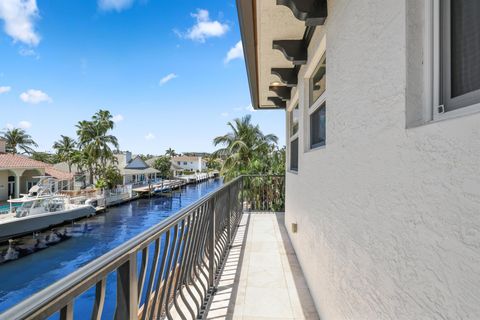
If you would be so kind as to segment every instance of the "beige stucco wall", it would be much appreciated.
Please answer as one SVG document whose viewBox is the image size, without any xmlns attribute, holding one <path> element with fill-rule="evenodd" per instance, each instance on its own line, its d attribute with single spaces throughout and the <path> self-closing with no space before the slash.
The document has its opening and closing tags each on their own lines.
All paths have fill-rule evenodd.
<svg viewBox="0 0 480 320">
<path fill-rule="evenodd" d="M 327 146 L 323 149 L 307 152 L 300 148 L 298 174 L 287 173 L 286 224 L 298 222 L 298 233 L 290 235 L 321 319 L 480 319 L 480 113 L 407 129 L 406 110 L 414 104 L 422 105 L 423 94 L 418 87 L 411 88 L 412 81 L 420 81 L 422 62 L 422 51 L 407 45 L 406 1 L 390 0 L 329 0 L 329 16 L 324 31 L 318 29 L 308 55 L 312 57 L 323 31 L 327 34 Z M 409 29 L 408 35 L 421 44 L 423 35 L 420 27 L 416 33 Z M 304 146 L 304 117 L 300 118 L 300 146 Z M 408 0 L 409 5 L 419 4 L 420 0 Z M 302 93 L 299 104 L 305 108 Z M 299 93 L 304 89 L 300 82 Z"/>
<path fill-rule="evenodd" d="M 9 172 L 7 171 L 0 170 L 0 202 L 2 201 L 6 201 L 8 198 L 8 180 Z"/>
<path fill-rule="evenodd" d="M 34 182 L 38 182 L 38 179 L 33 177 L 44 175 L 43 174 L 44 170 L 40 170 L 35 169 L 31 170 L 26 170 L 22 175 L 20 179 L 20 193 L 22 194 L 26 194 L 30 191 L 27 188 L 27 182 L 30 181 Z"/>
</svg>

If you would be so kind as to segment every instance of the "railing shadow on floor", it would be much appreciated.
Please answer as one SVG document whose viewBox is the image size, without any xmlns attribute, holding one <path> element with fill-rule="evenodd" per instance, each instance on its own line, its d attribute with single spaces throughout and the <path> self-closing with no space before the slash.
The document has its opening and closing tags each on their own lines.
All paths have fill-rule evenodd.
<svg viewBox="0 0 480 320">
<path fill-rule="evenodd" d="M 206 315 L 206 319 L 211 320 L 228 319 L 232 319 L 235 309 L 241 274 L 241 269 L 244 258 L 247 238 L 250 220 L 250 213 L 244 213 L 242 219 L 238 228 L 228 256 L 220 277 L 217 291 L 207 309 Z"/>
<path fill-rule="evenodd" d="M 256 248 L 257 245 L 262 245 L 262 240 L 254 240 L 262 237 L 255 230 L 254 224 L 262 215 L 272 215 L 272 229 L 264 230 L 268 233 L 276 231 L 278 241 L 273 247 L 278 246 L 278 254 L 284 257 L 282 263 L 278 266 L 279 270 L 284 270 L 284 279 L 289 291 L 290 303 L 295 304 L 296 308 L 292 308 L 294 319 L 318 320 L 319 318 L 302 271 L 289 237 L 285 225 L 285 216 L 283 212 L 267 212 L 244 212 L 242 219 L 226 262 L 219 279 L 218 290 L 206 312 L 206 320 L 227 320 L 245 316 L 246 300 L 252 301 L 251 290 L 256 288 L 250 288 L 250 283 L 252 263 L 252 252 L 247 252 Z M 267 279 L 272 274 L 266 274 Z M 272 307 L 265 304 L 265 308 Z M 264 272 L 276 272 L 272 270 Z"/>
</svg>

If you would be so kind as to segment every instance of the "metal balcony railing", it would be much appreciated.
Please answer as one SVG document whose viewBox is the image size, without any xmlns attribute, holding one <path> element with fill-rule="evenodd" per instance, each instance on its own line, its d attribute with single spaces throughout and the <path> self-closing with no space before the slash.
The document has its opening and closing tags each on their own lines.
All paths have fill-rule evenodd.
<svg viewBox="0 0 480 320">
<path fill-rule="evenodd" d="M 92 296 L 92 306 L 91 319 L 101 319 L 106 302 L 115 304 L 114 319 L 200 319 L 205 317 L 205 311 L 218 283 L 219 275 L 228 252 L 243 211 L 284 211 L 284 176 L 241 176 L 224 185 L 219 189 L 106 254 L 89 263 L 75 272 L 23 301 L 0 315 L 0 319 L 44 319 L 58 313 L 60 319 L 74 319 L 74 300 L 94 286 L 95 292 Z M 111 281 L 116 281 L 116 292 L 109 293 L 115 297 L 108 297 L 106 287 L 107 278 Z"/>
</svg>

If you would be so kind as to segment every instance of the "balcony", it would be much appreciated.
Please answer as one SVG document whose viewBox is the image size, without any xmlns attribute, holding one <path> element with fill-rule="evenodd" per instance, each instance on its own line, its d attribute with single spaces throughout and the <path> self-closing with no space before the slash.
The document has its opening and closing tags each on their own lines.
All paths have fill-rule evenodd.
<svg viewBox="0 0 480 320">
<path fill-rule="evenodd" d="M 226 184 L 216 191 L 134 238 L 0 315 L 0 319 L 43 319 L 54 315 L 61 319 L 84 318 L 86 310 L 75 310 L 75 299 L 81 295 L 89 294 L 91 305 L 88 311 L 90 319 L 112 318 L 120 319 L 319 319 L 284 225 L 284 176 L 242 176 Z M 107 280 L 116 282 L 116 292 L 110 292 L 105 289 Z"/>
</svg>

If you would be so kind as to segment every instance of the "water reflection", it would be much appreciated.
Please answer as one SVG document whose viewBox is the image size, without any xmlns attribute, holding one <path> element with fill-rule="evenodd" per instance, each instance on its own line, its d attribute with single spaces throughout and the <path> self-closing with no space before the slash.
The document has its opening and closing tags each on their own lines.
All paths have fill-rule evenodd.
<svg viewBox="0 0 480 320">
<path fill-rule="evenodd" d="M 153 197 L 149 199 L 143 199 L 109 209 L 106 213 L 85 219 L 60 227 L 16 240 L 11 246 L 15 251 L 9 253 L 13 259 L 16 253 L 16 258 L 0 265 L 0 312 L 76 270 L 87 263 L 111 250 L 173 214 L 183 207 L 187 206 L 220 186 L 222 182 L 218 180 L 211 180 L 200 184 L 187 186 L 177 196 L 169 198 L 163 197 Z M 0 249 L 3 261 L 9 249 L 8 243 Z"/>
</svg>

